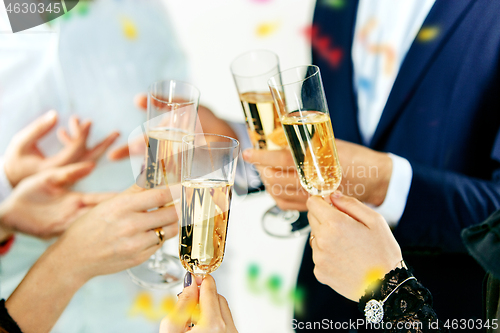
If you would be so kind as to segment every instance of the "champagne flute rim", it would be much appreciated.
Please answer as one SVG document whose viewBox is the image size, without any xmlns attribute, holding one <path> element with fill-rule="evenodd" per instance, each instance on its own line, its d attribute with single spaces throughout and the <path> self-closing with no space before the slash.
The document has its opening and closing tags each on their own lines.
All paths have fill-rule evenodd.
<svg viewBox="0 0 500 333">
<path fill-rule="evenodd" d="M 272 51 L 264 49 L 257 49 L 255 50 L 251 50 L 240 54 L 235 58 L 233 60 L 230 65 L 230 69 L 233 76 L 241 78 L 255 78 L 266 75 L 267 74 L 274 71 L 277 66 L 279 69 L 279 58 L 277 54 Z M 260 74 L 248 75 L 243 75 L 235 73 L 234 68 L 233 68 L 236 62 L 242 57 L 251 53 L 260 53 L 258 52 L 263 52 L 267 53 L 271 55 L 275 58 L 276 62 L 274 66 L 268 70 Z"/>
<path fill-rule="evenodd" d="M 281 71 L 269 79 L 268 82 L 269 87 L 282 87 L 303 82 L 317 75 L 319 75 L 320 71 L 319 67 L 315 65 L 300 65 L 302 66 L 297 66 Z M 299 79 L 295 81 L 279 84 L 274 83 L 273 79 L 277 77 L 281 77 L 284 73 L 291 72 L 300 68 L 313 68 L 315 69 L 314 73 L 313 73 L 302 79 Z"/>
<path fill-rule="evenodd" d="M 167 104 L 186 105 L 199 103 L 198 102 L 201 94 L 198 88 L 192 84 L 188 82 L 180 80 L 172 79 L 165 79 L 167 80 L 162 80 L 154 82 L 148 87 L 148 96 L 149 96 L 155 100 L 162 103 Z M 195 96 L 189 100 L 185 102 L 178 102 L 166 101 L 158 98 L 152 94 L 152 88 L 156 85 L 170 83 L 172 82 L 189 87 L 195 92 Z"/>
<path fill-rule="evenodd" d="M 202 136 L 218 137 L 226 139 L 228 139 L 227 142 L 232 142 L 233 144 L 232 146 L 224 147 L 211 147 L 209 148 L 215 150 L 224 149 L 235 148 L 239 147 L 239 142 L 237 139 L 222 135 L 218 134 L 206 133 L 196 133 L 192 134 L 188 134 L 184 136 L 183 135 L 182 142 L 190 146 L 194 146 L 193 141 L 195 140 L 188 140 L 189 137 L 193 137 L 204 135 Z"/>
</svg>

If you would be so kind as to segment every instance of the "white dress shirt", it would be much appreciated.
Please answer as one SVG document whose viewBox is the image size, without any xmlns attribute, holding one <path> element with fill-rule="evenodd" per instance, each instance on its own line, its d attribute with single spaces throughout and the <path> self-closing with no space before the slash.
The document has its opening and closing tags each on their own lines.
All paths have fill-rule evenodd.
<svg viewBox="0 0 500 333">
<path fill-rule="evenodd" d="M 354 67 L 354 85 L 357 96 L 358 112 L 358 123 L 364 144 L 369 144 L 376 130 L 401 65 L 409 49 L 433 5 L 436 0 L 360 0 L 358 6 L 354 40 L 352 48 L 352 59 Z M 392 174 L 385 200 L 382 204 L 374 209 L 384 216 L 390 226 L 396 226 L 404 212 L 412 178 L 412 169 L 410 164 L 405 158 L 390 154 L 393 164 Z"/>
</svg>

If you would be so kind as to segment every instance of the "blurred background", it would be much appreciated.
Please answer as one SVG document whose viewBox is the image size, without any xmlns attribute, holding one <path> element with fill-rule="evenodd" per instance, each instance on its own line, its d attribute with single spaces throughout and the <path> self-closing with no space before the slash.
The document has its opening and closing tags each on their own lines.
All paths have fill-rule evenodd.
<svg viewBox="0 0 500 333">
<path fill-rule="evenodd" d="M 14 134 L 35 118 L 50 109 L 57 109 L 60 116 L 59 125 L 66 125 L 71 114 L 94 121 L 89 144 L 97 142 L 113 130 L 119 130 L 121 135 L 114 147 L 125 144 L 131 132 L 145 121 L 145 114 L 132 103 L 136 94 L 146 92 L 149 84 L 162 79 L 180 79 L 193 83 L 201 92 L 201 104 L 210 108 L 217 116 L 232 122 L 244 123 L 244 116 L 229 68 L 231 61 L 240 54 L 253 49 L 269 49 L 279 56 L 281 69 L 310 63 L 310 45 L 308 37 L 315 0 L 98 0 L 80 2 L 72 11 L 49 23 L 15 34 L 11 34 L 4 7 L 0 12 L 0 156 Z M 223 264 L 214 274 L 220 293 L 228 299 L 239 332 L 291 332 L 292 306 L 294 299 L 300 307 L 301 292 L 295 282 L 306 238 L 280 239 L 267 236 L 261 226 L 261 216 L 275 203 L 265 192 L 234 197 L 228 231 L 226 254 Z M 168 291 L 151 291 L 137 286 L 123 273 L 93 279 L 78 292 L 53 330 L 66 333 L 81 332 L 157 332 L 161 318 L 167 314 L 179 289 Z M 9 253 L 1 258 L 0 297 L 6 298 L 20 281 L 31 265 L 50 243 L 19 235 Z M 134 182 L 130 161 L 112 162 L 103 157 L 94 173 L 78 185 L 78 189 L 86 191 L 121 191 Z M 42 142 L 42 149 L 49 154 L 61 148 L 54 134 Z M 167 243 L 174 253 L 178 242 L 176 238 Z M 131 163 L 141 163 L 141 157 L 135 157 Z M 339 1 L 322 0 L 339 6 Z"/>
</svg>

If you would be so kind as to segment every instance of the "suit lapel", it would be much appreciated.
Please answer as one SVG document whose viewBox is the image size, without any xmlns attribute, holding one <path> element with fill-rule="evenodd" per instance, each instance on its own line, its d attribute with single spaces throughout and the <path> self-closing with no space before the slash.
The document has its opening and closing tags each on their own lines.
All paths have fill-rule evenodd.
<svg viewBox="0 0 500 333">
<path fill-rule="evenodd" d="M 409 50 L 403 62 L 392 89 L 377 128 L 371 141 L 369 146 L 375 148 L 380 142 L 384 140 L 387 132 L 396 120 L 399 115 L 412 97 L 418 85 L 425 75 L 430 66 L 443 45 L 454 31 L 454 29 L 461 21 L 476 0 L 436 0 L 436 1 L 423 24 L 420 31 Z"/>
</svg>

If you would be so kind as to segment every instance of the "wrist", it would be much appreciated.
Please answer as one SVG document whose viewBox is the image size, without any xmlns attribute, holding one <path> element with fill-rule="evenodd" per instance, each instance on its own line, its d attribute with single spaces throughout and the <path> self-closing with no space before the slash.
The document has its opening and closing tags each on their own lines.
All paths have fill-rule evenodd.
<svg viewBox="0 0 500 333">
<path fill-rule="evenodd" d="M 45 267 L 53 267 L 58 273 L 58 277 L 66 281 L 66 288 L 78 290 L 82 286 L 93 276 L 86 274 L 82 268 L 85 264 L 77 260 L 72 257 L 72 251 L 63 246 L 59 240 L 50 246 L 42 256 Z"/>
</svg>

